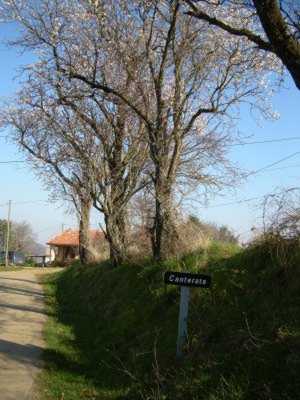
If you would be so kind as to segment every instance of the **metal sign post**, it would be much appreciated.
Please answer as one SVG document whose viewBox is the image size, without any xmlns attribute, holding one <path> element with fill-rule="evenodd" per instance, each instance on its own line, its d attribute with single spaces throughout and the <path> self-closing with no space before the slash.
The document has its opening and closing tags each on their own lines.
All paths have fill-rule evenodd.
<svg viewBox="0 0 300 400">
<path fill-rule="evenodd" d="M 183 350 L 188 338 L 187 323 L 189 302 L 190 292 L 190 287 L 209 288 L 211 283 L 211 277 L 206 275 L 200 274 L 194 274 L 188 273 L 167 271 L 164 276 L 164 280 L 165 284 L 168 284 L 180 286 L 180 306 L 179 310 L 178 331 L 177 344 L 176 357 L 179 359 L 183 358 Z"/>
<path fill-rule="evenodd" d="M 180 306 L 179 310 L 178 331 L 177 344 L 176 357 L 180 359 L 181 358 L 183 357 L 183 349 L 185 344 L 187 340 L 187 323 L 188 313 L 189 301 L 190 291 L 189 287 L 183 286 L 181 286 L 180 291 Z"/>
<path fill-rule="evenodd" d="M 13 201 L 9 200 L 8 207 L 7 225 L 6 239 L 5 252 L 5 266 L 6 268 L 9 267 L 9 253 L 10 235 L 10 229 L 11 207 L 12 202 Z"/>
</svg>

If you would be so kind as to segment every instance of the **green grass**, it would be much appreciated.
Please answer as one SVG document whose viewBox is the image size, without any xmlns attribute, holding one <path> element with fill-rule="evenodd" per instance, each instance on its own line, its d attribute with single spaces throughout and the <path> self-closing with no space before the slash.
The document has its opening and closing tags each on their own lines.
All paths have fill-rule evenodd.
<svg viewBox="0 0 300 400">
<path fill-rule="evenodd" d="M 2 272 L 19 271 L 21 270 L 25 267 L 21 266 L 13 266 L 5 267 L 4 265 L 0 265 L 0 272 Z"/>
<path fill-rule="evenodd" d="M 153 399 L 175 400 L 179 399 L 220 400 L 292 400 L 299 398 L 300 388 L 299 376 L 300 370 L 300 292 L 299 247 L 297 243 L 289 243 L 281 249 L 272 244 L 259 244 L 243 251 L 233 246 L 226 246 L 215 243 L 208 250 L 187 255 L 181 261 L 172 261 L 159 265 L 126 265 L 113 270 L 107 262 L 97 266 L 86 268 L 77 265 L 47 279 L 48 307 L 50 316 L 45 333 L 47 348 L 45 355 L 46 367 L 40 378 L 40 400 L 109 399 Z M 180 362 L 175 359 L 179 293 L 179 289 L 171 286 L 165 287 L 163 283 L 163 273 L 167 269 L 209 272 L 213 278 L 212 289 L 192 289 L 189 319 L 189 338 L 185 351 L 185 360 Z"/>
<path fill-rule="evenodd" d="M 3 271 L 18 271 L 26 269 L 32 269 L 36 268 L 39 269 L 42 267 L 35 265 L 25 263 L 27 264 L 19 265 L 9 265 L 7 268 L 5 265 L 1 265 L 0 263 L 0 272 Z"/>
</svg>

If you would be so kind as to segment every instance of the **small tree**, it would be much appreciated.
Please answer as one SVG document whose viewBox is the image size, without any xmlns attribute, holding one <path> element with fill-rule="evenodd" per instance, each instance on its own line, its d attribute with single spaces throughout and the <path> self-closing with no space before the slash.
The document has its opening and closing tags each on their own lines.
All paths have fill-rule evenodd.
<svg viewBox="0 0 300 400">
<path fill-rule="evenodd" d="M 231 229 L 227 225 L 218 226 L 217 224 L 206 222 L 201 221 L 197 216 L 190 215 L 187 222 L 195 226 L 202 234 L 204 238 L 223 242 L 228 243 L 233 243 L 238 244 L 238 239 Z"/>
<path fill-rule="evenodd" d="M 41 112 L 41 108 L 28 108 L 29 101 L 26 105 L 21 103 L 19 107 L 9 108 L 2 113 L 2 124 L 12 128 L 13 136 L 13 140 L 19 145 L 21 150 L 27 155 L 28 160 L 51 193 L 55 192 L 57 198 L 58 193 L 65 199 L 71 200 L 79 216 L 79 249 L 80 259 L 83 265 L 93 261 L 93 255 L 90 249 L 89 242 L 89 219 L 92 202 L 92 198 L 90 193 L 91 179 L 87 165 L 83 160 L 78 158 L 72 146 L 66 141 L 62 140 L 62 135 L 66 134 L 70 135 L 78 133 L 78 128 L 75 127 L 69 119 L 64 118 L 61 114 L 59 119 L 50 118 L 49 110 L 45 113 Z M 88 151 L 92 148 L 82 144 L 81 152 Z"/>
<path fill-rule="evenodd" d="M 263 232 L 265 235 L 269 234 L 288 239 L 299 239 L 300 235 L 300 206 L 299 208 L 300 190 L 298 187 L 288 188 L 279 190 L 264 197 L 263 205 Z"/>
<path fill-rule="evenodd" d="M 22 222 L 18 222 L 12 221 L 10 224 L 10 230 L 9 251 L 18 251 L 22 252 L 26 255 L 35 255 L 36 251 L 39 251 L 42 246 L 37 243 L 35 235 L 31 226 L 28 222 L 24 221 Z M 2 252 L 5 248 L 6 239 L 7 231 L 7 220 L 0 220 L 0 249 Z M 36 255 L 41 255 L 40 253 Z"/>
</svg>

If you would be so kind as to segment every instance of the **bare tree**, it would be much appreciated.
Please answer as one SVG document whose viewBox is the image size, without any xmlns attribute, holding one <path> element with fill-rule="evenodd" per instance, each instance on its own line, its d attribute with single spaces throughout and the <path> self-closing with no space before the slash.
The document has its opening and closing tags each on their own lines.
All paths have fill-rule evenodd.
<svg viewBox="0 0 300 400">
<path fill-rule="evenodd" d="M 73 82 L 70 86 L 60 75 L 56 69 L 57 77 L 56 88 L 57 102 L 70 109 L 81 124 L 96 140 L 98 144 L 97 151 L 91 164 L 91 169 L 94 180 L 92 188 L 92 194 L 95 207 L 104 214 L 106 237 L 110 245 L 110 257 L 115 265 L 122 263 L 126 257 L 127 249 L 127 206 L 133 195 L 148 185 L 148 180 L 144 172 L 147 162 L 147 142 L 145 138 L 145 125 L 132 111 L 129 107 L 117 98 L 110 99 L 100 93 L 85 93 L 81 83 Z M 130 90 L 132 79 L 126 81 L 125 87 Z"/>
<path fill-rule="evenodd" d="M 300 89 L 300 5 L 298 1 L 288 0 L 257 0 L 221 1 L 217 0 L 205 1 L 183 0 L 189 7 L 187 14 L 202 20 L 227 32 L 238 37 L 244 37 L 254 44 L 258 49 L 276 54 L 288 70 L 298 89 Z M 264 32 L 260 31 L 262 27 Z"/>
<path fill-rule="evenodd" d="M 62 195 L 64 199 L 71 200 L 76 211 L 79 217 L 79 251 L 80 259 L 83 264 L 87 264 L 94 260 L 89 241 L 89 228 L 90 212 L 92 204 L 92 197 L 90 192 L 91 178 L 88 170 L 88 166 L 83 160 L 78 158 L 78 156 L 68 142 L 63 139 L 64 134 L 73 135 L 78 134 L 78 128 L 73 125 L 71 121 L 62 115 L 58 118 L 54 119 L 49 110 L 43 114 L 42 102 L 40 108 L 29 109 L 30 100 L 34 98 L 26 96 L 27 104 L 23 104 L 13 108 L 9 108 L 2 113 L 2 123 L 13 129 L 13 139 L 27 156 L 28 160 L 44 183 L 47 188 L 52 192 L 56 192 L 56 198 L 58 193 Z M 81 143 L 83 152 L 91 153 L 91 143 L 85 136 L 85 146 Z"/>
<path fill-rule="evenodd" d="M 291 239 L 298 239 L 300 235 L 300 217 L 299 196 L 300 192 L 298 187 L 293 187 L 279 190 L 266 196 L 265 197 L 263 203 L 263 220 L 264 234 L 269 234 L 281 236 L 281 237 Z"/>
<path fill-rule="evenodd" d="M 242 41 L 235 41 L 224 47 L 222 35 L 216 36 L 202 24 L 195 28 L 191 20 L 184 19 L 179 12 L 180 2 L 157 1 L 143 4 L 139 3 L 138 13 L 123 5 L 110 5 L 110 12 L 107 21 L 108 38 L 102 36 L 97 43 L 108 42 L 101 47 L 102 53 L 94 48 L 89 61 L 88 71 L 98 71 L 93 75 L 83 72 L 70 56 L 67 61 L 61 54 L 57 46 L 53 52 L 58 69 L 72 79 L 80 80 L 93 90 L 99 90 L 119 98 L 136 112 L 140 119 L 144 121 L 147 132 L 151 159 L 153 163 L 152 177 L 155 194 L 155 216 L 152 236 L 153 254 L 155 259 L 166 258 L 178 238 L 173 210 L 174 206 L 175 187 L 180 178 L 185 182 L 192 179 L 197 184 L 216 185 L 215 175 L 204 172 L 210 165 L 223 163 L 222 150 L 223 138 L 216 128 L 231 107 L 247 97 L 257 96 L 261 93 L 258 85 L 252 84 L 251 79 L 262 59 L 247 49 Z M 129 76 L 135 76 L 134 93 L 124 90 L 114 84 L 116 77 L 110 70 L 116 70 L 125 80 Z M 127 14 L 123 18 L 128 24 L 120 23 L 120 12 Z M 272 68 L 272 62 L 264 62 L 264 69 Z M 199 161 L 196 168 L 190 169 L 195 160 Z M 103 52 L 106 65 L 100 65 Z M 103 17 L 98 9 L 96 17 L 100 15 L 103 24 Z M 241 52 L 247 57 L 242 59 Z M 134 32 L 140 33 L 138 38 Z"/>
<path fill-rule="evenodd" d="M 18 96 L 20 105 L 12 111 L 4 113 L 4 120 L 22 132 L 21 145 L 36 158 L 51 166 L 50 173 L 54 170 L 63 189 L 73 203 L 80 216 L 80 238 L 88 244 L 88 237 L 82 227 L 86 226 L 92 204 L 104 215 L 105 225 L 105 234 L 110 246 L 110 257 L 116 266 L 126 258 L 127 230 L 126 210 L 128 202 L 133 195 L 147 184 L 143 171 L 147 155 L 147 144 L 144 138 L 144 127 L 140 120 L 132 114 L 131 110 L 119 101 L 108 101 L 102 96 L 86 96 L 80 85 L 63 81 L 61 77 L 41 65 L 30 67 L 30 75 L 25 86 Z M 80 254 L 85 254 L 86 246 L 81 246 Z M 47 177 L 49 183 L 49 171 L 45 170 Z M 33 143 L 28 144 L 29 137 Z"/>
<path fill-rule="evenodd" d="M 89 99 L 105 97 L 114 103 L 131 110 L 143 126 L 146 132 L 152 166 L 149 170 L 155 192 L 155 214 L 152 236 L 153 255 L 155 259 L 167 258 L 172 251 L 173 244 L 178 238 L 174 208 L 177 187 L 193 182 L 195 188 L 199 184 L 209 186 L 221 184 L 213 169 L 224 165 L 224 149 L 228 137 L 224 133 L 224 121 L 228 121 L 239 103 L 248 101 L 253 106 L 265 111 L 263 78 L 277 67 L 272 57 L 266 57 L 252 49 L 240 37 L 224 42 L 224 32 L 215 33 L 211 27 L 201 21 L 195 23 L 193 18 L 188 18 L 180 12 L 182 2 L 162 0 L 125 2 L 105 0 L 101 1 L 83 0 L 76 3 L 66 0 L 59 3 L 49 0 L 43 0 L 37 8 L 34 2 L 21 6 L 19 1 L 7 1 L 11 14 L 24 27 L 24 34 L 17 43 L 26 47 L 39 49 L 42 63 L 47 65 L 48 71 L 61 77 L 65 86 L 68 81 L 81 83 L 80 88 Z M 70 96 L 65 92 L 66 102 Z M 255 79 L 259 73 L 261 80 Z"/>
<path fill-rule="evenodd" d="M 44 255 L 44 246 L 37 243 L 36 235 L 35 235 L 31 225 L 28 221 L 19 222 L 11 221 L 10 226 L 10 230 L 9 251 L 20 251 L 27 255 Z M 0 220 L 0 251 L 2 252 L 5 246 L 7 229 L 7 220 Z"/>
<path fill-rule="evenodd" d="M 131 110 L 126 107 L 122 104 L 115 104 L 113 110 L 106 108 L 105 104 L 101 103 L 101 108 L 104 113 L 104 120 L 102 124 L 97 126 L 95 134 L 100 138 L 102 144 L 101 169 L 101 176 L 98 176 L 95 182 L 95 190 L 93 193 L 95 206 L 98 210 L 102 211 L 104 215 L 107 239 L 110 244 L 111 259 L 117 265 L 126 259 L 128 240 L 127 242 L 128 227 L 127 208 L 132 197 L 143 188 L 148 185 L 148 179 L 144 172 L 145 164 L 147 160 L 147 145 L 144 139 L 144 128 L 138 119 L 133 118 Z"/>
</svg>

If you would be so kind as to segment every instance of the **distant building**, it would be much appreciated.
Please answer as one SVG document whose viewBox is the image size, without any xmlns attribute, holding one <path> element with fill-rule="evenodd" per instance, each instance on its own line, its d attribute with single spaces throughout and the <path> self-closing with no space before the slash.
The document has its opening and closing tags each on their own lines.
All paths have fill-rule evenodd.
<svg viewBox="0 0 300 400">
<path fill-rule="evenodd" d="M 76 230 L 69 229 L 57 235 L 52 239 L 46 242 L 50 249 L 50 258 L 51 262 L 64 263 L 62 264 L 69 263 L 79 258 L 79 232 L 80 231 Z M 91 247 L 96 249 L 99 244 L 104 241 L 104 235 L 102 231 L 98 230 L 89 230 L 90 236 Z"/>
</svg>

